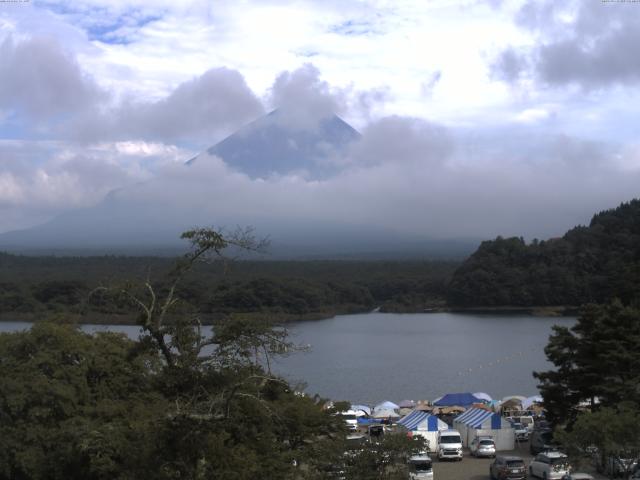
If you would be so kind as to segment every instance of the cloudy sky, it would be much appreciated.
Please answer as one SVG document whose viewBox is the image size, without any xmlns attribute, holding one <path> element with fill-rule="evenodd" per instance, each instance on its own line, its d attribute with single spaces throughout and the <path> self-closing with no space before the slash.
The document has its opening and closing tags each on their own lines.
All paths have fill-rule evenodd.
<svg viewBox="0 0 640 480">
<path fill-rule="evenodd" d="M 592 213 L 640 195 L 640 149 L 638 112 L 640 105 L 640 4 L 633 2 L 527 0 L 244 0 L 222 1 L 116 0 L 36 1 L 0 2 L 0 232 L 34 226 L 67 211 L 99 204 L 108 192 L 143 184 L 135 193 L 162 196 L 165 203 L 195 205 L 204 198 L 225 205 L 227 215 L 301 218 L 369 225 L 437 237 L 492 237 L 499 234 L 542 238 L 559 235 L 575 224 L 588 222 Z M 363 134 L 329 178 L 315 178 L 310 172 L 281 172 L 265 178 L 249 178 L 214 157 L 186 173 L 182 163 L 273 108 L 289 106 L 313 117 L 336 112 Z"/>
</svg>

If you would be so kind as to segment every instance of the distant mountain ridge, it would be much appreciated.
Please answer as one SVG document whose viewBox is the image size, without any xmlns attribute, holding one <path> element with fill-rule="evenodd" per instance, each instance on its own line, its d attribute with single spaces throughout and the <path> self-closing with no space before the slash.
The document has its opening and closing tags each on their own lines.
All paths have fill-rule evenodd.
<svg viewBox="0 0 640 480">
<path fill-rule="evenodd" d="M 454 306 L 537 306 L 580 305 L 591 302 L 601 303 L 617 297 L 625 302 L 640 301 L 640 199 L 634 199 L 613 209 L 603 211 L 593 216 L 589 226 L 578 226 L 568 231 L 563 237 L 544 241 L 534 241 L 527 245 L 522 238 L 498 238 L 492 241 L 486 241 L 456 270 L 448 289 L 448 303 Z"/>
<path fill-rule="evenodd" d="M 318 120 L 312 129 L 289 125 L 291 122 L 281 110 L 275 110 L 267 115 L 261 117 L 240 129 L 220 142 L 206 150 L 207 154 L 221 157 L 227 165 L 248 175 L 253 178 L 263 178 L 271 175 L 301 172 L 313 178 L 324 177 L 337 171 L 335 159 L 345 154 L 348 147 L 352 142 L 360 138 L 360 134 L 352 127 L 335 114 Z M 192 163 L 198 161 L 200 155 L 187 162 Z"/>
</svg>

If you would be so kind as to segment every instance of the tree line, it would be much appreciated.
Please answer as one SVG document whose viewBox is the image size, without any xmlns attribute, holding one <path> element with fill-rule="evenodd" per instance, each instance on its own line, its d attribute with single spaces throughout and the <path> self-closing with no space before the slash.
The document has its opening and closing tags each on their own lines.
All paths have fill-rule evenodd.
<svg viewBox="0 0 640 480">
<path fill-rule="evenodd" d="M 194 309 L 206 316 L 233 313 L 281 314 L 282 319 L 330 316 L 334 314 L 366 311 L 378 306 L 387 311 L 421 311 L 428 306 L 444 303 L 447 283 L 458 263 L 445 261 L 270 261 L 240 260 L 230 264 L 220 261 L 195 266 L 190 277 L 178 286 L 183 307 Z M 171 270 L 174 259 L 157 257 L 30 257 L 0 253 L 0 313 L 6 318 L 22 317 L 39 319 L 44 316 L 66 313 L 75 314 L 89 320 L 93 317 L 130 321 L 134 312 L 128 302 L 117 292 L 98 288 L 135 279 L 139 281 L 150 278 L 158 292 L 167 288 L 166 274 Z"/>
<path fill-rule="evenodd" d="M 505 238 L 499 237 L 492 241 L 485 241 L 456 271 L 447 289 L 447 300 L 450 305 L 461 306 L 550 306 L 563 305 L 578 306 L 589 303 L 604 303 L 616 297 L 626 303 L 637 302 L 640 291 L 640 200 L 635 199 L 614 209 L 604 211 L 594 215 L 588 226 L 579 226 L 570 230 L 562 237 L 542 241 L 534 240 L 527 244 L 523 238 Z"/>
</svg>

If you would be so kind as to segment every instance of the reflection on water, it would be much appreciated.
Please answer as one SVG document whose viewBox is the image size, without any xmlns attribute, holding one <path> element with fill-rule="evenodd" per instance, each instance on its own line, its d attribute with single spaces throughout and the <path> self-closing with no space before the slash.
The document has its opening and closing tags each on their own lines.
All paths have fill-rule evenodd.
<svg viewBox="0 0 640 480">
<path fill-rule="evenodd" d="M 569 326 L 576 321 L 572 318 L 549 318 L 518 315 L 478 315 L 443 313 L 417 314 L 396 314 L 370 313 L 357 315 L 345 315 L 326 320 L 291 324 L 289 330 L 295 343 L 311 346 L 309 352 L 294 354 L 277 362 L 276 370 L 292 382 L 303 381 L 308 385 L 306 392 L 337 400 L 344 399 L 359 403 L 375 404 L 383 400 L 426 399 L 431 400 L 446 393 L 483 391 L 497 398 L 515 394 L 530 396 L 538 393 L 531 371 L 550 368 L 543 351 L 554 324 Z M 135 339 L 141 333 L 138 326 L 82 325 L 82 329 L 90 333 L 103 330 L 120 331 Z M 0 322 L 0 331 L 24 330 L 31 326 L 29 322 Z"/>
</svg>

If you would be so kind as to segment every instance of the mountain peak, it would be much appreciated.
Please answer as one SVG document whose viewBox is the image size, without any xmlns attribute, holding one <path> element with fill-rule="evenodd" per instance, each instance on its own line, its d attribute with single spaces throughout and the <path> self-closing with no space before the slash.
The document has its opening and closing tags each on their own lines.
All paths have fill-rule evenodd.
<svg viewBox="0 0 640 480">
<path fill-rule="evenodd" d="M 328 177 L 337 171 L 336 159 L 344 155 L 350 143 L 359 138 L 360 134 L 351 126 L 335 114 L 310 122 L 308 117 L 303 120 L 296 112 L 291 112 L 281 109 L 277 109 L 246 125 L 220 142 L 206 150 L 206 154 L 218 156 L 232 168 L 242 172 L 253 178 L 294 173 L 299 173 L 312 178 Z M 202 154 L 192 159 L 189 163 L 199 160 Z"/>
</svg>

